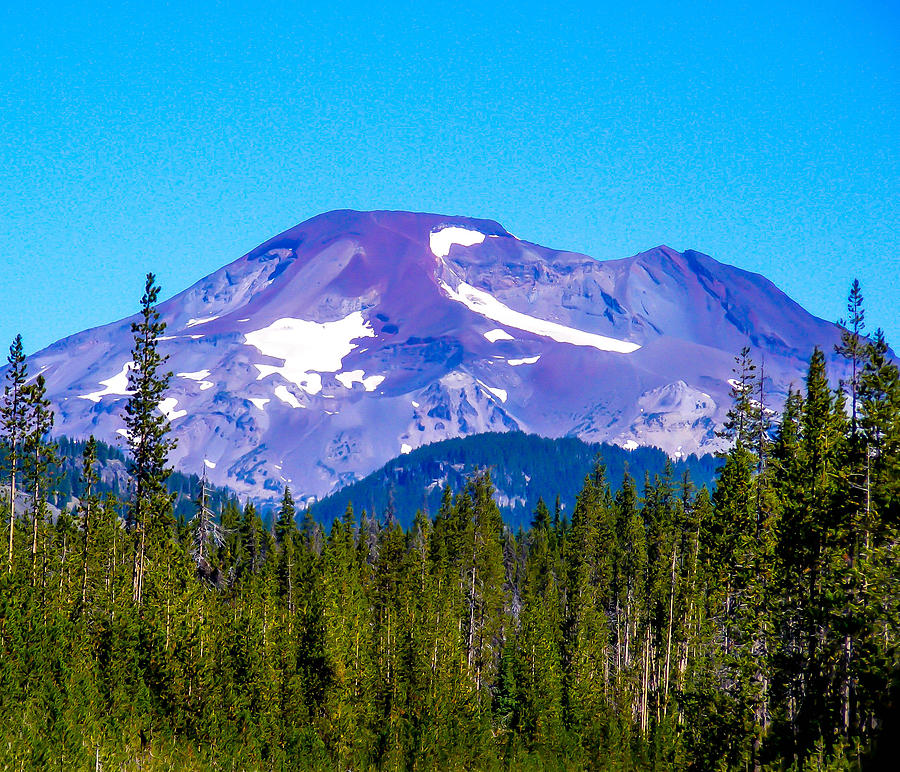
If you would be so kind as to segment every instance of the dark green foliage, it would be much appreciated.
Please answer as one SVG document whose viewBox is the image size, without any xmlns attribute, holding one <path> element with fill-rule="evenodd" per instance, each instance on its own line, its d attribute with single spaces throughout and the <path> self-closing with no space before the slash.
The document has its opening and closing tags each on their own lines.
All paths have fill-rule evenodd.
<svg viewBox="0 0 900 772">
<path fill-rule="evenodd" d="M 0 402 L 0 443 L 5 467 L 8 473 L 3 482 L 8 486 L 9 496 L 7 503 L 8 518 L 7 522 L 8 542 L 7 555 L 8 571 L 13 571 L 16 506 L 16 490 L 28 418 L 26 394 L 27 369 L 21 335 L 17 335 L 10 347 L 2 402 Z"/>
<path fill-rule="evenodd" d="M 771 437 L 746 427 L 755 405 L 735 406 L 731 446 L 711 492 L 666 463 L 639 488 L 627 472 L 614 482 L 599 458 L 587 467 L 570 514 L 537 498 L 526 530 L 503 522 L 491 473 L 480 472 L 440 492 L 433 520 L 419 508 L 409 512 L 400 488 L 381 517 L 347 506 L 326 532 L 305 512 L 300 525 L 289 490 L 268 528 L 252 504 L 198 496 L 190 522 L 155 530 L 147 548 L 143 593 L 134 594 L 134 566 L 143 544 L 123 527 L 123 502 L 100 490 L 103 446 L 91 439 L 80 447 L 79 506 L 54 520 L 20 511 L 11 570 L 0 571 L 0 768 L 290 769 L 874 769 L 889 754 L 900 683 L 900 534 L 898 530 L 898 470 L 900 462 L 900 376 L 881 335 L 874 336 L 859 370 L 857 425 L 829 384 L 821 351 L 813 354 L 803 394 L 791 393 Z M 735 400 L 760 391 L 747 351 L 740 366 L 747 377 Z M 171 497 L 154 498 L 158 520 L 173 524 Z M 36 452 L 22 434 L 22 464 Z"/>
<path fill-rule="evenodd" d="M 348 501 L 367 508 L 369 512 L 384 514 L 392 505 L 403 527 L 409 527 L 413 513 L 422 508 L 433 515 L 439 509 L 444 483 L 454 491 L 461 491 L 467 479 L 476 472 L 489 469 L 496 486 L 503 495 L 501 507 L 505 522 L 514 530 L 528 526 L 539 498 L 549 502 L 556 499 L 569 518 L 585 475 L 590 472 L 598 455 L 606 470 L 615 492 L 626 470 L 642 479 L 647 472 L 652 477 L 663 472 L 667 461 L 666 454 L 656 448 L 640 447 L 632 451 L 608 444 L 590 444 L 573 437 L 551 439 L 517 432 L 481 434 L 446 440 L 422 447 L 389 462 L 383 468 L 313 505 L 315 518 L 327 526 L 345 511 Z M 720 462 L 710 454 L 699 458 L 693 455 L 673 463 L 673 474 L 680 478 L 686 470 L 698 486 L 711 485 Z"/>
</svg>

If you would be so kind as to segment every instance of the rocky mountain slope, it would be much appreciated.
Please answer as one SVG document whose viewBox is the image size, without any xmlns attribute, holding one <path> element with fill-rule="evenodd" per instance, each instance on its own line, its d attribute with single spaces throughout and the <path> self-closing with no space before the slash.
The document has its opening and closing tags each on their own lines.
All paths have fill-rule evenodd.
<svg viewBox="0 0 900 772">
<path fill-rule="evenodd" d="M 585 255 L 549 249 L 515 238 L 494 221 L 415 213 L 335 211 L 313 218 L 272 239 L 159 305 L 168 328 L 162 346 L 174 375 L 168 397 L 161 404 L 179 441 L 174 461 L 182 471 L 197 473 L 205 468 L 211 480 L 247 496 L 273 497 L 288 483 L 300 497 L 319 497 L 376 469 L 390 459 L 428 442 L 482 432 L 519 430 L 551 437 L 573 435 L 587 441 L 607 441 L 626 447 L 657 446 L 676 458 L 719 448 L 715 430 L 727 411 L 734 355 L 746 344 L 765 365 L 765 389 L 777 408 L 791 384 L 799 385 L 815 344 L 830 352 L 840 332 L 834 325 L 812 316 L 766 279 L 690 250 L 680 254 L 664 245 L 628 258 L 601 262 Z M 58 433 L 121 441 L 131 342 L 130 318 L 63 339 L 29 358 L 29 373 L 43 372 L 56 408 Z"/>
</svg>

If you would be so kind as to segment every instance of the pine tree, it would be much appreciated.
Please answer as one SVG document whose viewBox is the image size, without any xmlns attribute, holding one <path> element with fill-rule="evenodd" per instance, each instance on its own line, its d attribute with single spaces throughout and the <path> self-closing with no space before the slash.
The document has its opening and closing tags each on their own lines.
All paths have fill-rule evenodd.
<svg viewBox="0 0 900 772">
<path fill-rule="evenodd" d="M 513 723 L 517 731 L 523 734 L 531 747 L 557 749 L 563 746 L 563 690 L 562 623 L 559 600 L 559 584 L 550 540 L 551 518 L 542 498 L 536 508 L 533 524 L 529 533 L 519 633 L 515 641 L 518 691 L 516 704 L 508 707 L 507 712 L 516 714 L 517 718 Z"/>
<path fill-rule="evenodd" d="M 279 512 L 275 525 L 275 533 L 276 543 L 280 548 L 280 558 L 278 570 L 280 589 L 289 614 L 293 615 L 295 611 L 294 593 L 299 535 L 296 523 L 296 508 L 289 488 L 285 487 Z"/>
<path fill-rule="evenodd" d="M 750 355 L 750 348 L 745 346 L 735 358 L 734 378 L 730 380 L 732 405 L 727 414 L 723 429 L 718 434 L 749 450 L 755 446 L 759 436 L 759 425 L 761 409 L 760 403 L 754 399 L 756 390 L 756 367 Z"/>
<path fill-rule="evenodd" d="M 136 604 L 140 605 L 142 600 L 148 530 L 155 530 L 169 511 L 171 503 L 164 484 L 171 471 L 168 465 L 168 456 L 175 446 L 175 440 L 169 437 L 169 421 L 159 408 L 172 374 L 161 370 L 168 357 L 160 354 L 158 350 L 159 339 L 167 325 L 161 321 L 156 305 L 160 289 L 152 273 L 148 273 L 141 302 L 140 318 L 130 326 L 134 339 L 131 366 L 128 373 L 129 398 L 126 404 L 124 417 L 130 454 L 129 470 L 134 480 L 135 488 L 129 511 L 131 523 L 137 534 L 134 564 L 133 597 Z"/>
<path fill-rule="evenodd" d="M 840 344 L 835 344 L 835 351 L 847 360 L 851 367 L 851 376 L 849 381 L 845 384 L 849 389 L 851 400 L 851 434 L 855 436 L 857 432 L 858 422 L 858 400 L 861 372 L 866 353 L 866 342 L 864 337 L 865 323 L 865 314 L 863 306 L 863 297 L 858 279 L 854 279 L 848 297 L 847 308 L 848 316 L 847 320 L 841 319 L 836 323 L 842 328 Z"/>
<path fill-rule="evenodd" d="M 588 747 L 598 748 L 597 736 L 602 729 L 602 721 L 610 691 L 609 650 L 609 633 L 606 612 L 612 579 L 612 542 L 614 532 L 609 491 L 602 466 L 595 464 L 593 471 L 586 479 L 576 501 L 567 551 L 566 694 L 568 720 L 573 728 L 584 737 Z"/>
<path fill-rule="evenodd" d="M 26 407 L 26 434 L 24 439 L 23 472 L 32 502 L 32 582 L 35 578 L 39 546 L 39 535 L 44 526 L 47 514 L 47 501 L 51 493 L 52 481 L 52 470 L 58 463 L 56 445 L 48 439 L 54 423 L 54 417 L 49 400 L 46 396 L 46 385 L 43 375 L 39 374 L 33 382 L 28 384 L 23 390 Z"/>
<path fill-rule="evenodd" d="M 501 653 L 496 647 L 496 640 L 501 628 L 500 614 L 505 602 L 504 577 L 501 542 L 503 525 L 499 510 L 493 498 L 494 490 L 490 474 L 485 472 L 472 478 L 466 485 L 470 507 L 462 510 L 467 520 L 464 570 L 462 576 L 465 585 L 468 613 L 463 625 L 467 640 L 466 645 L 468 672 L 477 692 L 490 683 Z"/>
<path fill-rule="evenodd" d="M 10 347 L 9 351 L 3 402 L 0 406 L 0 430 L 9 468 L 9 521 L 8 572 L 12 573 L 13 565 L 14 530 L 16 514 L 16 488 L 18 469 L 26 427 L 26 403 L 24 391 L 27 379 L 27 368 L 21 335 L 17 335 Z"/>
<path fill-rule="evenodd" d="M 97 469 L 96 440 L 92 434 L 85 445 L 82 458 L 82 481 L 84 491 L 81 502 L 82 564 L 81 605 L 82 610 L 86 606 L 89 586 L 89 558 L 98 527 L 95 520 L 99 504 L 94 488 L 99 480 L 99 475 Z"/>
<path fill-rule="evenodd" d="M 881 330 L 877 330 L 867 348 L 867 356 L 860 378 L 860 423 L 868 451 L 866 461 L 867 474 L 866 483 L 867 501 L 878 511 L 880 516 L 895 526 L 900 525 L 900 371 L 889 355 L 889 348 Z M 878 491 L 873 497 L 872 491 Z"/>
<path fill-rule="evenodd" d="M 215 550 L 224 544 L 224 536 L 222 528 L 215 520 L 210 508 L 207 488 L 208 484 L 205 472 L 200 482 L 200 489 L 198 498 L 196 502 L 196 512 L 190 522 L 191 540 L 190 552 L 196 565 L 199 576 L 215 584 L 218 584 L 218 572 L 214 569 L 212 564 Z"/>
</svg>

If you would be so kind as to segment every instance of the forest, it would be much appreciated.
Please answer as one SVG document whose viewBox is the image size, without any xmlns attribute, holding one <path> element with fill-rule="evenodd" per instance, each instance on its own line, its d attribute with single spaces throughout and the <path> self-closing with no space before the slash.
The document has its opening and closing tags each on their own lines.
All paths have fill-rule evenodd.
<svg viewBox="0 0 900 772">
<path fill-rule="evenodd" d="M 807 770 L 880 768 L 896 735 L 900 690 L 900 374 L 881 332 L 865 337 L 861 292 L 854 283 L 840 347 L 851 375 L 832 389 L 823 351 L 814 350 L 803 387 L 774 415 L 749 347 L 736 356 L 732 407 L 722 431 L 730 446 L 710 487 L 696 485 L 667 465 L 659 475 L 611 480 L 599 460 L 584 479 L 571 512 L 538 500 L 528 529 L 504 524 L 489 472 L 476 472 L 458 489 L 445 488 L 436 511 L 405 513 L 407 529 L 392 508 L 377 512 L 348 508 L 326 529 L 286 491 L 269 528 L 252 504 L 199 496 L 191 513 L 177 516 L 166 483 L 173 440 L 158 405 L 169 380 L 156 342 L 164 330 L 155 308 L 159 288 L 149 274 L 137 323 L 125 410 L 130 484 L 122 494 L 98 493 L 97 442 L 83 444 L 79 506 L 51 517 L 52 413 L 40 375 L 29 380 L 20 337 L 12 344 L 0 412 L 0 436 L 5 448 L 3 527 L 0 545 L 0 767 L 11 769 L 574 769 Z"/>
<path fill-rule="evenodd" d="M 713 481 L 722 460 L 711 454 L 693 455 L 673 460 L 656 447 L 641 447 L 631 450 L 605 443 L 587 443 L 575 437 L 548 438 L 516 431 L 483 433 L 448 439 L 419 447 L 390 461 L 381 468 L 314 503 L 313 512 L 315 520 L 326 527 L 342 516 L 348 504 L 385 514 L 390 508 L 405 529 L 410 527 L 417 509 L 435 513 L 440 506 L 443 488 L 448 484 L 453 491 L 462 490 L 468 477 L 477 472 L 490 470 L 504 524 L 513 530 L 529 527 L 539 499 L 560 507 L 562 512 L 570 514 L 585 475 L 598 460 L 604 465 L 614 493 L 618 490 L 626 470 L 637 479 L 662 473 L 668 462 L 672 474 L 679 478 L 688 471 L 694 484 L 700 487 Z"/>
</svg>

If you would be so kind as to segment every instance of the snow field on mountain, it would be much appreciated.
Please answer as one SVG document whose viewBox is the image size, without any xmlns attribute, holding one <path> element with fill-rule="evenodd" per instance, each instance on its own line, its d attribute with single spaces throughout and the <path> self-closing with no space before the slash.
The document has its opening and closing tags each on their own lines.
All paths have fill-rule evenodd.
<svg viewBox="0 0 900 772">
<path fill-rule="evenodd" d="M 179 377 L 191 380 L 198 382 L 198 385 L 201 391 L 211 388 L 215 385 L 213 381 L 204 380 L 211 375 L 211 371 L 207 370 L 201 370 L 194 372 L 182 372 L 175 374 Z"/>
<path fill-rule="evenodd" d="M 504 403 L 507 401 L 508 396 L 508 392 L 503 389 L 491 387 L 478 379 L 477 383 Z"/>
<path fill-rule="evenodd" d="M 631 353 L 641 347 L 637 344 L 583 331 L 538 318 L 513 310 L 491 295 L 464 282 L 460 282 L 456 291 L 442 280 L 441 287 L 450 298 L 465 305 L 471 310 L 496 322 L 564 343 L 595 348 L 600 350 L 622 353 Z"/>
<path fill-rule="evenodd" d="M 375 390 L 380 383 L 384 381 L 385 376 L 379 375 L 365 376 L 364 370 L 359 369 L 336 374 L 335 378 L 343 385 L 350 390 L 355 382 L 357 382 L 363 385 L 366 391 L 370 392 Z"/>
<path fill-rule="evenodd" d="M 95 392 L 83 395 L 77 395 L 82 399 L 86 399 L 96 403 L 100 401 L 103 396 L 111 395 L 120 396 L 127 396 L 131 394 L 128 388 L 127 374 L 134 365 L 133 361 L 128 361 L 122 367 L 120 372 L 108 379 L 99 381 L 104 388 Z"/>
<path fill-rule="evenodd" d="M 189 319 L 185 327 L 188 328 L 208 323 L 215 320 L 219 318 L 219 316 L 209 316 L 211 317 L 197 318 L 193 318 Z"/>
<path fill-rule="evenodd" d="M 274 392 L 275 396 L 283 402 L 293 408 L 303 408 L 304 406 L 297 400 L 296 396 L 289 391 L 284 385 L 279 385 L 275 387 Z"/>
<path fill-rule="evenodd" d="M 351 341 L 361 338 L 374 337 L 375 333 L 364 318 L 361 311 L 356 311 L 337 321 L 321 323 L 292 318 L 283 318 L 262 329 L 244 334 L 244 342 L 254 347 L 264 355 L 283 360 L 283 365 L 254 364 L 259 372 L 257 381 L 276 373 L 313 396 L 322 390 L 321 372 L 335 373 L 341 370 L 343 358 L 359 345 Z M 289 400 L 276 390 L 276 396 L 289 404 Z M 295 403 L 296 398 L 290 395 Z"/>
<path fill-rule="evenodd" d="M 536 356 L 520 358 L 521 359 L 511 359 L 507 360 L 507 364 L 511 366 L 518 366 L 526 364 L 533 364 L 537 362 L 541 357 L 541 355 L 536 355 Z"/>
<path fill-rule="evenodd" d="M 430 233 L 430 249 L 435 256 L 441 258 L 446 257 L 449 253 L 451 246 L 455 244 L 466 247 L 482 243 L 486 235 L 478 231 L 456 226 L 449 226 Z"/>
<path fill-rule="evenodd" d="M 489 342 L 494 343 L 500 340 L 514 340 L 514 337 L 501 328 L 496 328 L 483 334 L 484 336 Z"/>
<path fill-rule="evenodd" d="M 178 403 L 177 399 L 172 397 L 168 397 L 159 402 L 159 411 L 170 421 L 187 415 L 187 410 L 177 410 L 175 409 Z"/>
</svg>

